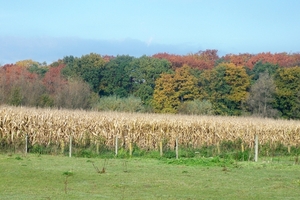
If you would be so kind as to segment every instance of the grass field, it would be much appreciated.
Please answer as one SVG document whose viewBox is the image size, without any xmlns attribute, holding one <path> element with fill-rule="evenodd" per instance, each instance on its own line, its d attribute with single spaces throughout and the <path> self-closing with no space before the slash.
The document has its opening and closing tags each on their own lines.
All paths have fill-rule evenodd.
<svg viewBox="0 0 300 200">
<path fill-rule="evenodd" d="M 148 159 L 144 158 L 118 159 L 83 158 L 30 154 L 26 156 L 14 154 L 0 154 L 0 199 L 123 199 L 273 199 L 299 199 L 300 191 L 300 165 L 296 165 L 286 157 L 286 162 L 270 162 L 262 160 L 258 163 L 248 162 L 227 162 L 213 158 L 180 160 L 170 159 Z M 105 173 L 97 173 L 102 171 L 105 167 Z"/>
</svg>

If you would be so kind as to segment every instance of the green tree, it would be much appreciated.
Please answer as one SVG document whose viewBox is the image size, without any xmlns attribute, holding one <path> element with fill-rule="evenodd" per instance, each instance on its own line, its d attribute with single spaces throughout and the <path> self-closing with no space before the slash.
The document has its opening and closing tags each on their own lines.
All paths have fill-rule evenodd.
<svg viewBox="0 0 300 200">
<path fill-rule="evenodd" d="M 276 73 L 275 76 L 276 92 L 275 96 L 276 98 L 275 108 L 277 108 L 281 113 L 283 118 L 294 119 L 300 119 L 300 105 L 299 101 L 300 85 L 300 67 L 296 66 L 297 67 L 285 68 L 279 68 Z"/>
<path fill-rule="evenodd" d="M 248 89 L 250 85 L 250 78 L 246 72 L 245 68 L 241 66 L 237 66 L 231 63 L 222 63 L 213 69 L 205 71 L 200 76 L 199 81 L 200 99 L 205 100 L 209 100 L 213 105 L 216 114 L 225 115 L 240 115 L 242 111 L 242 105 L 246 100 L 248 93 Z"/>
<path fill-rule="evenodd" d="M 28 70 L 29 72 L 38 74 L 39 76 L 43 77 L 45 75 L 49 68 L 46 66 L 41 66 L 33 65 L 29 67 Z"/>
<path fill-rule="evenodd" d="M 258 80 L 260 76 L 260 74 L 266 72 L 270 75 L 274 75 L 276 72 L 276 70 L 280 67 L 276 64 L 268 63 L 263 63 L 260 61 L 255 64 L 253 69 L 252 70 L 253 80 Z"/>
<path fill-rule="evenodd" d="M 66 57 L 62 60 L 66 65 L 66 67 L 62 70 L 62 74 L 67 78 L 72 77 L 80 77 L 81 79 L 89 84 L 94 92 L 98 93 L 99 91 L 99 85 L 101 78 L 101 71 L 103 70 L 105 63 L 105 61 L 101 55 L 93 53 L 90 54 L 86 55 L 85 55 L 80 58 L 73 57 L 73 56 Z"/>
<path fill-rule="evenodd" d="M 18 106 L 22 105 L 23 97 L 23 95 L 22 95 L 20 87 L 13 87 L 11 92 L 10 101 L 9 100 L 10 105 L 17 106 Z"/>
<path fill-rule="evenodd" d="M 159 59 L 151 57 L 146 56 L 142 56 L 142 57 L 134 59 L 132 61 L 126 70 L 129 71 L 129 75 L 132 79 L 133 83 L 133 95 L 140 97 L 145 104 L 149 105 L 152 99 L 156 79 L 159 78 L 160 74 L 164 73 L 171 72 L 171 63 L 168 61 L 164 59 Z"/>
<path fill-rule="evenodd" d="M 133 79 L 130 75 L 130 71 L 127 70 L 130 69 L 130 63 L 135 58 L 130 56 L 124 55 L 111 59 L 107 64 L 106 62 L 106 64 L 101 72 L 101 76 L 102 78 L 100 84 L 100 93 L 99 91 L 100 96 L 104 95 L 105 96 L 115 95 L 121 97 L 128 97 L 133 91 Z"/>
</svg>

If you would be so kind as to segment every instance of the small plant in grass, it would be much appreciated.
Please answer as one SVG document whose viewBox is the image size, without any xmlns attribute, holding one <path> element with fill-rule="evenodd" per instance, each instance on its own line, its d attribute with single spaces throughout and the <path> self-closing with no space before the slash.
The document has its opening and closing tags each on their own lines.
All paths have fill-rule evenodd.
<svg viewBox="0 0 300 200">
<path fill-rule="evenodd" d="M 204 146 L 198 149 L 195 149 L 195 152 L 199 152 L 197 153 L 197 157 L 201 156 L 208 157 L 212 157 L 213 155 L 213 151 L 214 147 L 212 146 Z M 196 154 L 195 155 L 196 157 Z"/>
<path fill-rule="evenodd" d="M 107 161 L 105 158 L 104 163 L 102 169 L 101 171 L 96 165 L 95 165 L 93 161 L 88 160 L 87 162 L 91 162 L 93 166 L 96 171 L 96 172 L 101 174 L 106 172 L 106 161 Z"/>
<path fill-rule="evenodd" d="M 291 149 L 291 154 L 294 155 L 299 155 L 300 153 L 300 148 L 297 146 L 292 146 Z"/>
<path fill-rule="evenodd" d="M 79 150 L 76 154 L 77 157 L 81 157 L 88 158 L 96 157 L 97 156 L 95 152 L 91 149 L 85 149 L 83 148 Z"/>
<path fill-rule="evenodd" d="M 169 151 L 165 151 L 163 155 L 164 158 L 170 158 L 168 159 L 176 158 L 176 152 L 171 150 L 167 150 Z"/>
<path fill-rule="evenodd" d="M 161 152 L 157 151 L 153 150 L 154 151 L 148 151 L 146 152 L 145 150 L 143 155 L 140 155 L 147 158 L 157 158 L 157 159 L 161 158 L 160 153 Z"/>
<path fill-rule="evenodd" d="M 129 161 L 125 160 L 124 159 L 123 166 L 123 170 L 124 172 L 128 172 L 127 167 L 127 162 Z"/>
<path fill-rule="evenodd" d="M 137 144 L 135 143 L 133 143 L 132 154 L 133 157 L 140 157 L 145 155 L 146 153 L 146 151 L 139 148 Z"/>
<path fill-rule="evenodd" d="M 183 148 L 185 149 L 180 149 L 179 153 L 179 157 L 190 158 L 195 157 L 195 150 L 194 150 L 190 148 Z"/>
<path fill-rule="evenodd" d="M 117 156 L 119 158 L 129 158 L 129 151 L 124 148 L 120 148 L 122 149 L 119 149 Z"/>
<path fill-rule="evenodd" d="M 18 160 L 23 160 L 20 156 L 16 156 L 15 159 Z"/>
<path fill-rule="evenodd" d="M 234 156 L 234 159 L 237 161 L 246 161 L 249 157 L 249 150 L 247 150 L 243 152 L 241 151 L 237 151 Z"/>
<path fill-rule="evenodd" d="M 64 189 L 66 194 L 67 194 L 68 184 L 68 178 L 74 175 L 72 171 L 65 171 L 67 172 L 63 172 L 63 174 L 65 177 L 64 185 L 65 185 Z"/>
<path fill-rule="evenodd" d="M 29 147 L 29 152 L 34 153 L 36 153 L 41 154 L 45 152 L 45 147 L 43 147 L 43 146 L 38 144 L 34 144 L 34 145 Z"/>
<path fill-rule="evenodd" d="M 299 164 L 299 155 L 296 155 L 295 158 L 295 164 Z"/>
</svg>

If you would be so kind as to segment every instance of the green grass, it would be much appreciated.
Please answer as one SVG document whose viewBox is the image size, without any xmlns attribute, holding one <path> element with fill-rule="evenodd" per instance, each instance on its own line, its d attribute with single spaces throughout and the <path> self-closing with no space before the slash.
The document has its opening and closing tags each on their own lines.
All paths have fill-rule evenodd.
<svg viewBox="0 0 300 200">
<path fill-rule="evenodd" d="M 249 162 L 237 162 L 218 158 L 168 159 L 149 159 L 143 158 L 121 159 L 79 158 L 71 158 L 59 156 L 29 154 L 25 157 L 21 155 L 8 155 L 0 154 L 0 199 L 115 199 L 273 199 L 299 199 L 300 185 L 300 165 L 294 165 L 292 160 L 286 157 L 281 159 L 287 161 L 273 162 L 261 161 L 257 163 Z M 105 173 L 97 173 L 102 171 L 105 166 Z"/>
</svg>

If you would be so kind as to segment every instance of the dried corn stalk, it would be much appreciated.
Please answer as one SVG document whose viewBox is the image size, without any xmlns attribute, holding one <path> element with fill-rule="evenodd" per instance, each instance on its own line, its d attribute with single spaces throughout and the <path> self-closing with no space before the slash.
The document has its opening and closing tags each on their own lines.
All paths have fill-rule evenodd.
<svg viewBox="0 0 300 200">
<path fill-rule="evenodd" d="M 195 148 L 205 145 L 216 145 L 224 141 L 235 141 L 240 138 L 245 146 L 252 147 L 255 135 L 259 136 L 261 144 L 271 143 L 272 144 L 279 142 L 287 146 L 295 146 L 300 144 L 300 125 L 299 121 L 287 120 L 279 120 L 255 118 L 237 117 L 203 116 L 168 115 L 148 114 L 119 113 L 113 112 L 97 112 L 77 110 L 76 111 L 48 109 L 37 109 L 31 108 L 0 106 L 0 139 L 10 144 L 23 139 L 27 133 L 32 144 L 48 145 L 51 144 L 68 144 L 69 138 L 72 134 L 74 143 L 80 145 L 84 146 L 88 138 L 92 144 L 96 145 L 100 138 L 105 141 L 105 145 L 113 148 L 115 136 L 119 138 L 124 146 L 134 143 L 141 148 L 146 149 L 158 149 L 160 141 L 166 141 L 168 147 L 173 148 L 177 137 L 180 145 L 191 146 Z"/>
</svg>

